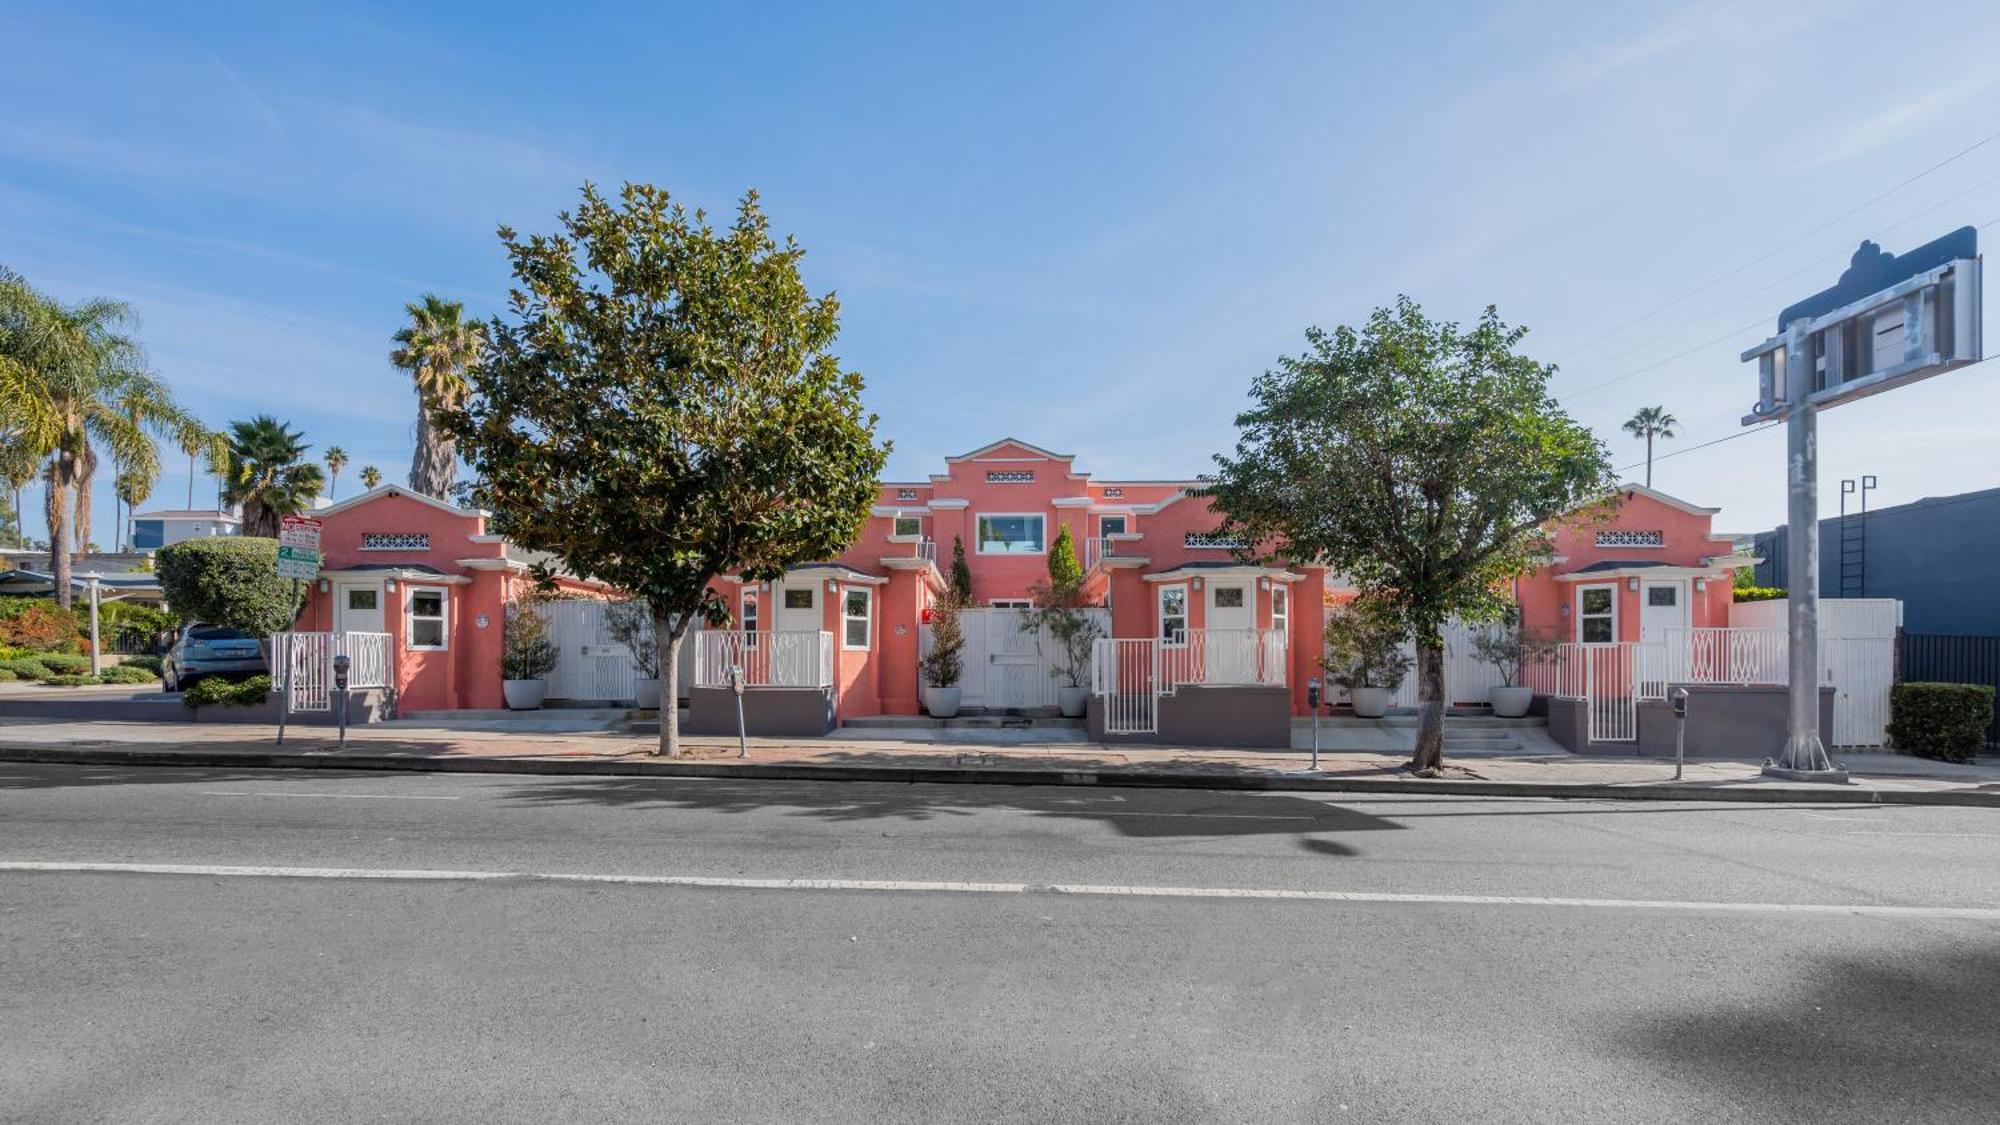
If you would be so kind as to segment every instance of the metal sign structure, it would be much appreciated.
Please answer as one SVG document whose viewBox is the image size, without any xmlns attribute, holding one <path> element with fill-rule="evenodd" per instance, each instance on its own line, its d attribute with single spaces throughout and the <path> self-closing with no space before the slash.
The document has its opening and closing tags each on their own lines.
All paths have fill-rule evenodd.
<svg viewBox="0 0 2000 1125">
<path fill-rule="evenodd" d="M 281 517 L 276 573 L 278 577 L 306 581 L 316 580 L 322 563 L 321 544 L 322 521 L 309 517 L 289 515 Z"/>
<path fill-rule="evenodd" d="M 1788 737 L 1781 756 L 1765 766 L 1766 774 L 1800 780 L 1846 781 L 1847 774 L 1831 761 L 1821 737 L 1819 695 L 1820 674 L 1817 412 L 1978 362 L 1983 358 L 1981 272 L 1976 228 L 1964 227 L 1904 254 L 1891 256 L 1873 242 L 1863 242 L 1837 284 L 1786 308 L 1778 317 L 1779 334 L 1742 353 L 1744 362 L 1758 362 L 1758 401 L 1742 422 L 1747 426 L 1783 419 L 1787 425 L 1789 701 Z"/>
</svg>

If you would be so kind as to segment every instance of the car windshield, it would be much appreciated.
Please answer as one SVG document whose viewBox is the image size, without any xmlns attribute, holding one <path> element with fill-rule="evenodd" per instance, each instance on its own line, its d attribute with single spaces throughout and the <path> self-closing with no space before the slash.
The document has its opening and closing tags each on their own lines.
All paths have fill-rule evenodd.
<svg viewBox="0 0 2000 1125">
<path fill-rule="evenodd" d="M 251 639 L 241 631 L 226 627 L 197 625 L 190 629 L 188 635 L 190 640 L 202 642 L 224 640 L 246 640 Z"/>
</svg>

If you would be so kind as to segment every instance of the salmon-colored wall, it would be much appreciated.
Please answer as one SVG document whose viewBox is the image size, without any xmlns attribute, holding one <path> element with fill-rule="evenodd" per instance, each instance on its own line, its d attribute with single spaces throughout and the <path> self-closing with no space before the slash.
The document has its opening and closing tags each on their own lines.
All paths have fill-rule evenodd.
<svg viewBox="0 0 2000 1125">
<path fill-rule="evenodd" d="M 1710 513 L 1692 513 L 1642 494 L 1627 493 L 1608 514 L 1600 510 L 1583 512 L 1551 529 L 1556 555 L 1563 561 L 1518 581 L 1517 592 L 1525 628 L 1552 633 L 1563 642 L 1578 640 L 1576 603 L 1578 586 L 1616 584 L 1617 636 L 1622 642 L 1639 640 L 1641 595 L 1624 577 L 1579 581 L 1557 581 L 1557 577 L 1601 561 L 1655 561 L 1681 567 L 1702 567 L 1704 558 L 1731 554 L 1731 541 L 1713 538 Z M 1727 573 L 1706 579 L 1704 591 L 1694 592 L 1689 582 L 1690 623 L 1693 627 L 1726 626 L 1733 591 Z M 1662 547 L 1597 546 L 1596 533 L 1602 530 L 1661 530 Z"/>
</svg>

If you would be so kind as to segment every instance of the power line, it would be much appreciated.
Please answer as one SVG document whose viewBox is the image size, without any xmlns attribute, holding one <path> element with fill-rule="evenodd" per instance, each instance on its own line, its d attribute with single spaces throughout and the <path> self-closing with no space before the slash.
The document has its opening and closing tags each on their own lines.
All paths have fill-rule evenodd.
<svg viewBox="0 0 2000 1125">
<path fill-rule="evenodd" d="M 1777 427 L 1782 419 L 1743 429 L 1733 433 L 1692 446 L 1680 448 L 1668 453 L 1658 454 L 1651 459 L 1654 463 L 1721 444 Z M 1621 473 L 1646 466 L 1647 462 L 1643 459 L 1632 464 L 1620 467 L 1614 471 Z"/>
<path fill-rule="evenodd" d="M 1585 350 L 1640 323 L 1650 319 L 1719 284 L 1733 278 L 1854 215 L 2000 138 L 2000 131 L 1988 135 L 1942 160 L 1910 176 L 1859 204 L 1808 230 L 1775 248 L 1648 312 L 1618 325 L 1583 344 L 1579 350 Z"/>
</svg>

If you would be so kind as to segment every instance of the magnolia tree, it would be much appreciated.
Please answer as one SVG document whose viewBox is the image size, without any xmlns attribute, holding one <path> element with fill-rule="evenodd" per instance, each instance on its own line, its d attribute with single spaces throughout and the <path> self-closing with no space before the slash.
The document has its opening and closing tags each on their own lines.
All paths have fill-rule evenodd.
<svg viewBox="0 0 2000 1125">
<path fill-rule="evenodd" d="M 466 396 L 439 419 L 479 478 L 478 500 L 495 513 L 495 530 L 524 545 L 557 554 L 574 570 L 617 585 L 649 604 L 666 700 L 674 700 L 679 651 L 694 620 L 726 625 L 730 611 L 711 585 L 723 574 L 770 580 L 794 564 L 833 557 L 857 535 L 870 509 L 887 453 L 861 403 L 862 379 L 830 353 L 838 328 L 838 301 L 809 293 L 799 274 L 800 246 L 773 238 L 754 191 L 745 196 L 731 225 L 720 229 L 650 185 L 627 185 L 614 201 L 587 185 L 577 210 L 560 214 L 557 234 L 524 237 L 500 228 L 515 278 L 509 313 L 491 323 L 489 354 L 466 372 Z M 677 711 L 663 706 L 659 752 L 679 753 Z"/>
<path fill-rule="evenodd" d="M 1421 705 L 1413 769 L 1428 773 L 1443 765 L 1443 629 L 1448 621 L 1493 622 L 1504 612 L 1507 581 L 1547 562 L 1552 557 L 1544 525 L 1610 493 L 1615 483 L 1602 443 L 1558 406 L 1546 388 L 1555 369 L 1515 352 L 1526 330 L 1507 326 L 1490 306 L 1470 329 L 1430 320 L 1408 297 L 1375 312 L 1363 328 L 1309 329 L 1306 353 L 1284 359 L 1254 382 L 1251 409 L 1238 416 L 1239 437 L 1234 456 L 1221 456 L 1211 492 L 1232 533 L 1292 559 L 1316 559 L 1345 574 L 1415 641 Z"/>
</svg>

